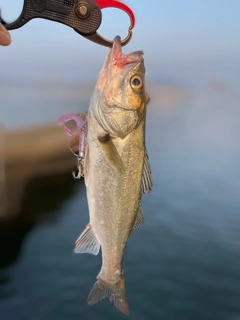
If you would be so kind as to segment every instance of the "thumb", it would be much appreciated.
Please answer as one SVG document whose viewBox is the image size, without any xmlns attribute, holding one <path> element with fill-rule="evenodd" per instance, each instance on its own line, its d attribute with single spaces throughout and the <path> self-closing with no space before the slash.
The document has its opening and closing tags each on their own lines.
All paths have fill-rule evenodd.
<svg viewBox="0 0 240 320">
<path fill-rule="evenodd" d="M 11 36 L 10 34 L 1 23 L 0 25 L 0 45 L 1 45 L 5 46 L 10 45 L 11 41 Z"/>
</svg>

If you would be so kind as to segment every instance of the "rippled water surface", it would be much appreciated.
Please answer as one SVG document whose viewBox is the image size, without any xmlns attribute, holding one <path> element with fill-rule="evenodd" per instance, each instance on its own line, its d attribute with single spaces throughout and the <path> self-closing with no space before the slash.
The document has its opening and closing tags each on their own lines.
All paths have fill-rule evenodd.
<svg viewBox="0 0 240 320">
<path fill-rule="evenodd" d="M 124 268 L 127 293 L 130 305 L 130 319 L 143 320 L 174 319 L 193 320 L 239 320 L 240 316 L 240 194 L 239 101 L 237 94 L 204 90 L 194 94 L 177 109 L 166 112 L 150 104 L 148 113 L 147 132 L 147 145 L 153 173 L 154 188 L 151 194 L 145 195 L 142 201 L 142 207 L 146 222 L 131 234 L 126 251 Z M 19 255 L 14 263 L 0 269 L 0 316 L 1 320 L 126 319 L 105 300 L 92 307 L 87 306 L 86 300 L 101 266 L 101 256 L 81 255 L 73 255 L 73 244 L 88 222 L 87 201 L 83 182 L 75 181 L 71 195 L 56 208 L 45 214 L 43 219 L 27 233 L 22 243 Z M 32 200 L 32 207 L 37 208 L 42 199 L 42 193 Z"/>
</svg>

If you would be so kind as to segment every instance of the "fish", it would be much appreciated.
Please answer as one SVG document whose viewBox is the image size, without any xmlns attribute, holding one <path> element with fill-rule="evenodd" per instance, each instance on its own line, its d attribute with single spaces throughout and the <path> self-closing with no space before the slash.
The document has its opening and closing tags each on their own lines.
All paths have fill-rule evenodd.
<svg viewBox="0 0 240 320">
<path fill-rule="evenodd" d="M 102 257 L 102 266 L 95 283 L 88 297 L 88 304 L 93 305 L 106 297 L 120 311 L 125 314 L 129 314 L 129 306 L 126 293 L 123 269 L 124 254 L 127 241 L 133 229 L 141 225 L 144 219 L 140 204 L 142 195 L 152 190 L 152 175 L 145 143 L 146 108 L 149 101 L 145 88 L 145 77 L 146 73 L 142 51 L 137 51 L 127 54 L 122 54 L 121 37 L 115 36 L 113 46 L 109 50 L 99 76 L 91 99 L 86 121 L 87 125 L 87 142 L 84 149 L 84 160 L 83 171 L 87 194 L 89 213 L 89 222 L 85 229 L 76 241 L 75 246 L 75 253 L 86 253 L 97 255 L 101 247 Z"/>
</svg>

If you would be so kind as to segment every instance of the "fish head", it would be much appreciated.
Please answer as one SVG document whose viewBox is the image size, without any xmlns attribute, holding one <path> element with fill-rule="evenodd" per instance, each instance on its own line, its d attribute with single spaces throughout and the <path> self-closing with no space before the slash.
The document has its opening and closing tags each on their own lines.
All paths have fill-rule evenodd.
<svg viewBox="0 0 240 320">
<path fill-rule="evenodd" d="M 101 71 L 96 85 L 96 89 L 98 93 L 97 103 L 95 99 L 94 115 L 102 126 L 104 130 L 114 137 L 120 137 L 122 138 L 132 131 L 141 121 L 145 114 L 145 108 L 148 101 L 148 97 L 145 91 L 145 69 L 142 51 L 136 51 L 125 55 L 122 53 L 121 40 L 119 36 L 114 38 L 113 46 L 108 53 Z"/>
</svg>

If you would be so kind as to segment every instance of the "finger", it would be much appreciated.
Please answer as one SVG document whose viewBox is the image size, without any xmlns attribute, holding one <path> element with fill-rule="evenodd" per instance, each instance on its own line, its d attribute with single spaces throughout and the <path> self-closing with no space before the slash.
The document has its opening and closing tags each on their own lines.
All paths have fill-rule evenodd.
<svg viewBox="0 0 240 320">
<path fill-rule="evenodd" d="M 0 24 L 0 45 L 5 46 L 10 45 L 11 41 L 11 36 L 10 34 L 2 24 Z"/>
</svg>

